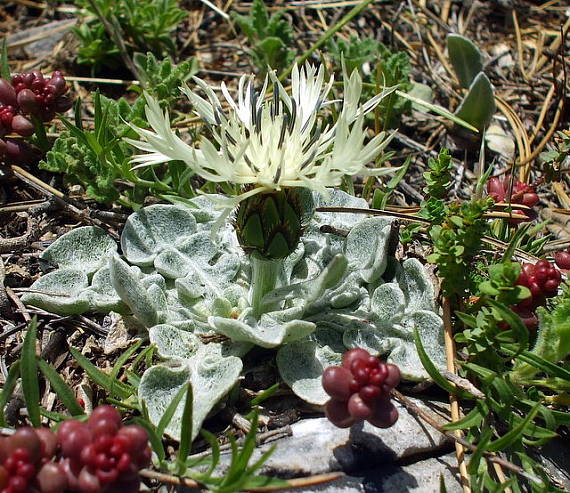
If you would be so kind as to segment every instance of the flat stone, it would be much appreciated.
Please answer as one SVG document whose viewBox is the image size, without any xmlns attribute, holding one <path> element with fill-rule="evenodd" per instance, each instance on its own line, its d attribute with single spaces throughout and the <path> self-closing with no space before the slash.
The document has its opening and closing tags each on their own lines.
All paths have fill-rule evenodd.
<svg viewBox="0 0 570 493">
<path fill-rule="evenodd" d="M 450 454 L 440 457 L 423 460 L 409 465 L 400 467 L 394 464 L 384 464 L 357 474 L 344 476 L 334 481 L 315 486 L 295 489 L 294 491 L 300 493 L 436 493 L 440 491 L 440 482 L 442 477 L 447 493 L 462 493 L 462 488 L 459 482 L 455 454 Z M 178 493 L 196 493 L 200 490 L 184 488 L 179 488 Z"/>
<path fill-rule="evenodd" d="M 463 491 L 458 478 L 455 455 L 450 454 L 439 458 L 431 458 L 406 466 L 399 467 L 391 464 L 368 470 L 361 475 L 352 476 L 348 475 L 333 482 L 323 484 L 319 486 L 295 490 L 300 493 L 429 493 L 437 493 L 440 489 L 440 482 L 442 477 L 448 493 L 459 493 Z"/>
<path fill-rule="evenodd" d="M 261 454 L 271 446 L 276 445 L 276 449 L 264 466 L 264 472 L 278 475 L 282 477 L 291 477 L 318 474 L 334 471 L 349 472 L 368 469 L 377 465 L 404 461 L 409 462 L 415 457 L 424 457 L 428 455 L 434 455 L 448 447 L 449 439 L 408 412 L 399 403 L 395 403 L 399 412 L 399 418 L 395 425 L 387 429 L 376 428 L 366 422 L 357 424 L 348 429 L 337 428 L 324 417 L 302 420 L 292 425 L 292 436 L 263 446 L 258 449 L 257 454 Z M 425 409 L 426 407 L 422 401 L 414 399 L 415 404 Z M 428 410 L 432 416 L 434 411 Z"/>
<path fill-rule="evenodd" d="M 271 447 L 275 446 L 275 450 L 261 469 L 260 474 L 283 478 L 306 477 L 324 473 L 342 471 L 347 475 L 331 483 L 295 490 L 305 493 L 319 492 L 336 493 L 392 493 L 417 492 L 434 493 L 439 491 L 440 475 L 444 478 L 448 493 L 462 492 L 455 476 L 456 460 L 454 454 L 444 455 L 451 451 L 452 445 L 448 438 L 410 413 L 398 403 L 394 402 L 399 412 L 399 418 L 395 425 L 387 429 L 378 429 L 367 423 L 359 423 L 348 429 L 337 428 L 325 418 L 304 419 L 291 425 L 292 435 L 263 445 L 254 451 L 250 463 L 254 462 Z M 411 399 L 415 405 L 421 408 L 442 424 L 446 423 L 450 405 L 434 402 L 425 402 L 418 399 Z M 223 453 L 214 476 L 222 476 L 229 466 L 230 453 Z M 193 490 L 185 489 L 179 493 L 189 493 Z"/>
</svg>

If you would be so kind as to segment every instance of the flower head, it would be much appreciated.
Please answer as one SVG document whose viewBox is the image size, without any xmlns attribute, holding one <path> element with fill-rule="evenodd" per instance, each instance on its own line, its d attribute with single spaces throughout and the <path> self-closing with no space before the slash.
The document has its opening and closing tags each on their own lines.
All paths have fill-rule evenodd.
<svg viewBox="0 0 570 493">
<path fill-rule="evenodd" d="M 362 82 L 357 70 L 349 77 L 345 75 L 343 104 L 336 123 L 324 125 L 319 121 L 320 109 L 334 102 L 327 99 L 333 85 L 333 76 L 325 83 L 323 65 L 319 69 L 307 64 L 299 69 L 296 65 L 292 71 L 291 92 L 287 92 L 273 72 L 268 75 L 260 91 L 255 91 L 253 76 L 242 76 L 238 83 L 237 99 L 231 96 L 225 84 L 221 83 L 221 91 L 227 104 L 225 109 L 213 89 L 198 77 L 193 79 L 206 98 L 186 87 L 181 89 L 194 106 L 195 111 L 211 130 L 211 138 L 203 137 L 197 147 L 190 146 L 181 140 L 170 127 L 168 113 L 161 110 L 157 101 L 147 94 L 146 115 L 153 131 L 133 127 L 143 140 L 129 142 L 146 153 L 137 155 L 132 159 L 136 167 L 153 165 L 175 160 L 182 160 L 198 175 L 211 182 L 225 182 L 242 185 L 244 192 L 223 202 L 224 207 L 232 208 L 248 197 L 260 193 L 272 192 L 291 187 L 301 187 L 324 192 L 327 188 L 340 185 L 343 175 L 356 175 L 379 176 L 395 170 L 395 168 L 369 168 L 365 166 L 388 145 L 390 138 L 383 132 L 366 142 L 366 132 L 363 128 L 364 116 L 396 88 L 387 89 L 363 105 L 359 105 Z M 269 81 L 273 84 L 273 95 L 265 98 Z"/>
</svg>

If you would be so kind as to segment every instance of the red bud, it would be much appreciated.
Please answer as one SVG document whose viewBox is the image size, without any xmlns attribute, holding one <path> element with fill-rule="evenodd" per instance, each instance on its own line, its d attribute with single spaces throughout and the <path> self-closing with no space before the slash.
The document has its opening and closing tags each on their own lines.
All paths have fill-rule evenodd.
<svg viewBox="0 0 570 493">
<path fill-rule="evenodd" d="M 29 137 L 34 134 L 34 127 L 32 123 L 27 118 L 22 115 L 17 115 L 12 119 L 12 123 L 11 125 L 14 132 L 24 137 Z"/>
<path fill-rule="evenodd" d="M 26 113 L 34 113 L 38 111 L 38 105 L 36 101 L 36 96 L 32 90 L 28 89 L 23 89 L 18 93 L 17 98 L 17 102 L 22 110 Z"/>
<path fill-rule="evenodd" d="M 14 106 L 17 104 L 16 93 L 15 89 L 10 83 L 3 79 L 0 79 L 0 104 Z"/>
</svg>

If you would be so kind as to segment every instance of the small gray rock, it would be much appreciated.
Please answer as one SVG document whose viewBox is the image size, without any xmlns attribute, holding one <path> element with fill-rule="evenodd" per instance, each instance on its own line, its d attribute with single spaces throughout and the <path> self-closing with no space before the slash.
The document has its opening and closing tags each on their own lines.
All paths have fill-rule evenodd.
<svg viewBox="0 0 570 493">
<path fill-rule="evenodd" d="M 439 491 L 442 476 L 448 493 L 459 493 L 463 491 L 458 479 L 455 456 L 450 454 L 439 458 L 431 458 L 405 466 L 399 467 L 393 464 L 389 464 L 369 470 L 355 476 L 346 476 L 335 481 L 315 487 L 306 488 L 295 490 L 300 493 L 435 493 Z"/>
<path fill-rule="evenodd" d="M 265 465 L 263 470 L 285 477 L 310 475 L 342 470 L 349 473 L 354 471 L 368 469 L 381 464 L 392 463 L 402 460 L 409 460 L 421 454 L 433 453 L 443 449 L 447 444 L 448 439 L 442 434 L 417 419 L 406 411 L 399 403 L 395 403 L 400 415 L 395 425 L 388 429 L 376 428 L 366 422 L 357 424 L 348 429 L 339 429 L 325 418 L 306 419 L 292 425 L 293 436 L 278 441 L 276 450 Z M 269 444 L 260 448 L 260 453 L 269 447 Z M 416 404 L 423 406 L 421 401 L 415 400 Z"/>
</svg>

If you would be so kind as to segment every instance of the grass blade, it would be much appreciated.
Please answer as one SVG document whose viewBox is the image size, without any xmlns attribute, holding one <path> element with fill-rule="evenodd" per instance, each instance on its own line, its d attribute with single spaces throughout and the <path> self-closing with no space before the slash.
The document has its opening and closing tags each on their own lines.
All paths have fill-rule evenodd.
<svg viewBox="0 0 570 493">
<path fill-rule="evenodd" d="M 0 426 L 5 427 L 6 425 L 4 413 L 4 409 L 13 393 L 20 375 L 20 360 L 17 360 L 11 365 L 6 379 L 2 390 L 0 393 Z"/>
<path fill-rule="evenodd" d="M 444 108 L 437 105 L 432 104 L 410 95 L 402 91 L 396 90 L 395 93 L 399 96 L 409 100 L 418 105 L 423 107 L 452 121 L 457 124 L 474 132 L 479 133 L 478 129 L 455 115 Z"/>
<path fill-rule="evenodd" d="M 84 410 L 77 401 L 73 392 L 54 368 L 44 361 L 40 359 L 38 361 L 38 365 L 41 371 L 51 385 L 63 404 L 65 406 L 72 416 L 77 416 L 85 414 Z"/>
<path fill-rule="evenodd" d="M 112 370 L 110 375 L 111 385 L 111 390 L 110 392 L 112 395 L 112 391 L 116 382 L 118 382 L 117 378 L 121 369 L 122 369 L 126 362 L 134 352 L 138 350 L 145 340 L 141 339 L 118 357 L 116 362 Z"/>
<path fill-rule="evenodd" d="M 424 349 L 419 332 L 416 328 L 414 331 L 414 338 L 417 351 L 421 362 L 431 378 L 433 379 L 436 384 L 449 393 L 457 395 L 462 398 L 469 399 L 475 398 L 470 394 L 454 386 L 445 379 L 432 362 Z"/>
<path fill-rule="evenodd" d="M 160 463 L 161 463 L 165 460 L 166 456 L 162 442 L 161 438 L 158 434 L 154 426 L 150 422 L 145 419 L 138 417 L 132 418 L 132 422 L 141 426 L 144 427 L 148 434 L 149 441 L 151 445 L 152 450 L 156 453 Z"/>
<path fill-rule="evenodd" d="M 40 398 L 36 352 L 37 326 L 37 320 L 34 316 L 29 326 L 23 344 L 21 354 L 21 366 L 20 370 L 22 387 L 24 398 L 30 421 L 35 428 L 41 426 L 41 416 L 39 404 Z"/>
<path fill-rule="evenodd" d="M 73 357 L 79 364 L 91 379 L 95 383 L 106 390 L 111 394 L 121 399 L 126 399 L 135 391 L 122 382 L 116 382 L 113 386 L 111 383 L 110 376 L 100 370 L 94 365 L 79 351 L 75 348 L 71 347 L 69 349 Z"/>
<path fill-rule="evenodd" d="M 532 409 L 524 419 L 507 433 L 500 438 L 488 444 L 486 449 L 491 452 L 495 452 L 503 450 L 520 438 L 522 437 L 528 424 L 532 421 L 538 412 L 541 403 L 539 401 Z"/>
<path fill-rule="evenodd" d="M 178 406 L 187 390 L 187 386 L 182 386 L 172 400 L 165 411 L 157 426 L 157 434 L 162 437 L 166 428 L 170 422 Z"/>
<path fill-rule="evenodd" d="M 7 46 L 7 41 L 5 37 L 2 44 L 2 48 L 0 58 L 0 77 L 4 79 L 9 82 L 11 82 L 11 74 L 9 65 L 8 61 Z"/>
<path fill-rule="evenodd" d="M 182 416 L 181 435 L 178 456 L 178 474 L 180 475 L 184 474 L 186 467 L 186 460 L 190 452 L 193 432 L 193 423 L 192 419 L 193 415 L 193 389 L 190 381 L 186 386 L 186 397 Z"/>
</svg>

